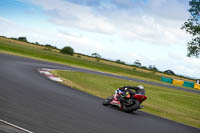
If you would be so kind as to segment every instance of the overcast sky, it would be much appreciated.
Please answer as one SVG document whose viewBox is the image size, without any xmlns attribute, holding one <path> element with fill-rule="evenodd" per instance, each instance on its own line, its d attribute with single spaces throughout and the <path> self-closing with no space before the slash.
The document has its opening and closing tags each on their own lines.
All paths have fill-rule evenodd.
<svg viewBox="0 0 200 133">
<path fill-rule="evenodd" d="M 131 64 L 138 59 L 144 66 L 155 65 L 159 70 L 163 71 L 169 69 L 179 74 L 200 78 L 200 60 L 195 58 L 190 58 L 186 57 L 187 51 L 187 43 L 192 37 L 179 28 L 189 18 L 188 7 L 189 0 L 0 0 L 0 35 L 12 37 L 26 36 L 29 42 L 38 42 L 44 44 L 50 44 L 62 48 L 67 45 L 68 45 L 74 48 L 75 52 L 90 55 L 95 52 L 99 53 L 103 58 L 115 60 L 119 59 L 127 63 Z"/>
</svg>

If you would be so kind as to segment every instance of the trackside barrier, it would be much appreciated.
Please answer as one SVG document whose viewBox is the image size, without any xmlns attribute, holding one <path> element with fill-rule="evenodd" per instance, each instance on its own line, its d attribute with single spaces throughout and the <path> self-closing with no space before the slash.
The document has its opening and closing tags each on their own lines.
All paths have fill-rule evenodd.
<svg viewBox="0 0 200 133">
<path fill-rule="evenodd" d="M 183 86 L 193 88 L 200 90 L 200 84 L 195 83 L 187 81 L 186 81 L 175 79 L 165 77 L 161 77 L 161 81 L 171 83 L 175 85 Z"/>
<path fill-rule="evenodd" d="M 194 88 L 194 83 L 192 82 L 184 81 L 184 82 L 183 86 L 187 87 Z"/>
<path fill-rule="evenodd" d="M 171 83 L 173 82 L 173 79 L 172 78 L 162 77 L 161 76 L 161 81 Z"/>
<path fill-rule="evenodd" d="M 182 86 L 184 83 L 184 81 L 182 80 L 173 79 L 173 83 L 174 85 L 178 85 Z"/>
<path fill-rule="evenodd" d="M 194 86 L 195 89 L 199 89 L 200 91 L 200 84 L 195 83 Z"/>
</svg>

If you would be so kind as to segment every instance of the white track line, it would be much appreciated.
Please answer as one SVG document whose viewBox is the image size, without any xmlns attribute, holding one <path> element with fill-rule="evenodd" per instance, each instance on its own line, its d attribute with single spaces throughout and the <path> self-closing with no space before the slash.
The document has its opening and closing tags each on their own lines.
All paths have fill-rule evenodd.
<svg viewBox="0 0 200 133">
<path fill-rule="evenodd" d="M 28 133 L 35 133 L 33 132 L 32 132 L 26 129 L 22 128 L 18 126 L 5 121 L 0 119 L 0 123 L 1 122 L 8 125 L 20 130 L 21 130 Z"/>
</svg>

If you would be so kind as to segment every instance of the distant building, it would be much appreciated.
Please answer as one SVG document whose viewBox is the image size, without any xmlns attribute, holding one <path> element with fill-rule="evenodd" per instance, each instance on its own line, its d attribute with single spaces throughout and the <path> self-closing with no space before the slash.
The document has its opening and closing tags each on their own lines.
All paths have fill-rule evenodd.
<svg viewBox="0 0 200 133">
<path fill-rule="evenodd" d="M 197 79 L 196 82 L 198 84 L 200 84 L 200 79 Z"/>
</svg>

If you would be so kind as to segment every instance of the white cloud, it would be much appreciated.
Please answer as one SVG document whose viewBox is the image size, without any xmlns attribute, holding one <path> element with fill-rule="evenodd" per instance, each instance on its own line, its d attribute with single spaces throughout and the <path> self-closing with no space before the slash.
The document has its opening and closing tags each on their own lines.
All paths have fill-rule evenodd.
<svg viewBox="0 0 200 133">
<path fill-rule="evenodd" d="M 15 23 L 5 18 L 1 17 L 0 18 L 0 34 L 3 35 L 5 33 L 13 34 L 15 32 L 15 28 L 14 27 L 17 25 Z M 9 27 L 13 27 L 13 29 L 13 30 L 9 28 Z"/>
<path fill-rule="evenodd" d="M 75 50 L 79 50 L 77 51 L 85 54 L 89 54 L 90 56 L 90 54 L 95 52 L 102 53 L 103 50 L 107 48 L 105 47 L 104 46 L 104 45 L 99 42 L 97 42 L 97 41 L 87 37 L 88 36 L 78 35 L 74 35 L 73 33 L 59 32 L 57 35 L 61 38 L 65 40 L 66 40 L 66 42 L 70 45 L 72 45 Z"/>
<path fill-rule="evenodd" d="M 168 64 L 172 66 L 170 66 L 176 73 L 184 75 L 188 75 L 198 78 L 200 78 L 200 70 L 199 72 L 200 64 L 200 60 L 196 58 L 191 58 L 184 56 L 178 55 L 178 54 L 174 52 L 170 52 L 168 56 L 169 56 L 170 64 Z"/>
<path fill-rule="evenodd" d="M 13 25 L 15 24 L 11 21 L 5 18 L 1 17 L 0 18 L 0 23 L 6 25 Z"/>
<path fill-rule="evenodd" d="M 94 32 L 98 32 L 108 34 L 114 32 L 114 26 L 108 22 L 108 19 L 100 14 L 96 14 L 96 11 L 91 8 L 87 6 L 78 5 L 67 1 L 61 0 L 42 0 L 38 1 L 32 0 L 27 1 L 29 2 L 39 6 L 43 8 L 45 12 L 49 17 L 49 21 L 58 25 L 62 25 L 68 27 L 72 27 L 80 29 Z"/>
<path fill-rule="evenodd" d="M 146 43 L 163 45 L 178 44 L 179 44 L 185 41 L 189 38 L 185 33 L 185 32 L 180 29 L 181 25 L 183 22 L 171 20 L 164 19 L 162 18 L 158 18 L 154 16 L 147 16 L 144 14 L 131 14 L 128 11 L 124 12 L 118 12 L 119 19 L 114 18 L 117 14 L 113 14 L 113 18 L 115 19 L 114 23 L 116 24 L 114 25 L 119 25 L 118 28 L 118 33 L 122 38 L 130 40 L 142 40 L 146 42 Z"/>
<path fill-rule="evenodd" d="M 188 7 L 189 0 L 159 0 L 150 0 L 146 2 L 148 3 L 144 5 L 146 9 L 145 13 L 149 14 L 148 13 L 159 17 L 160 18 L 168 19 L 173 20 L 179 20 L 179 21 L 187 18 L 188 17 L 188 13 L 187 9 L 189 6 Z"/>
<path fill-rule="evenodd" d="M 184 41 L 188 40 L 188 36 L 180 28 L 183 23 L 184 19 L 188 18 L 187 13 L 186 4 L 182 3 L 177 0 L 163 0 L 159 1 L 155 0 L 151 0 L 146 2 L 139 1 L 131 2 L 130 0 L 125 2 L 120 0 L 108 2 L 103 1 L 96 7 L 74 3 L 62 0 L 42 0 L 38 1 L 32 0 L 27 1 L 31 3 L 39 6 L 43 8 L 45 12 L 49 17 L 49 21 L 53 23 L 58 25 L 62 25 L 66 27 L 72 27 L 84 31 L 88 31 L 106 34 L 118 35 L 119 38 L 130 40 L 142 40 L 148 43 L 153 44 L 166 45 L 175 44 L 179 44 Z M 120 7 L 123 5 L 129 7 L 128 9 Z M 92 2 L 87 0 L 84 2 Z M 134 7 L 130 9 L 130 5 Z M 97 11 L 99 7 L 101 10 Z"/>
</svg>

